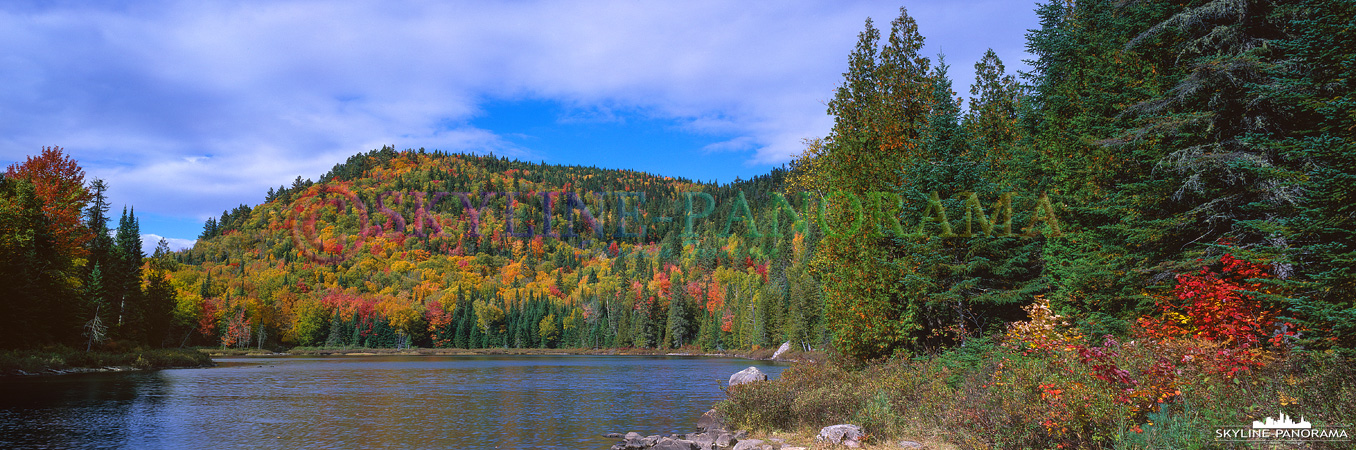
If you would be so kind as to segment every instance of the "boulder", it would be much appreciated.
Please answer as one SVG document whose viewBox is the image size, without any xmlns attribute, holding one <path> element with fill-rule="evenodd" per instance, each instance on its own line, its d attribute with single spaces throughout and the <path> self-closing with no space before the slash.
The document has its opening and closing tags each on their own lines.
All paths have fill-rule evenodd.
<svg viewBox="0 0 1356 450">
<path fill-rule="evenodd" d="M 766 444 L 762 441 L 757 439 L 751 439 L 740 441 L 733 447 L 733 450 L 756 450 L 769 449 L 772 447 Z"/>
<path fill-rule="evenodd" d="M 732 375 L 729 380 L 729 386 L 733 386 L 758 381 L 768 381 L 768 376 L 756 368 L 757 367 L 750 367 Z"/>
<path fill-rule="evenodd" d="M 700 450 L 700 445 L 695 442 L 688 440 L 676 439 L 668 437 L 663 437 L 658 440 L 652 448 L 656 450 Z"/>
<path fill-rule="evenodd" d="M 865 434 L 859 426 L 848 424 L 840 424 L 822 428 L 815 440 L 829 442 L 835 444 L 839 444 L 847 446 L 851 448 L 856 448 L 860 446 L 860 442 Z"/>
<path fill-rule="evenodd" d="M 704 413 L 697 421 L 697 428 L 702 431 L 723 430 L 725 429 L 726 423 L 724 416 L 714 409 L 711 409 Z"/>
<path fill-rule="evenodd" d="M 733 435 L 729 433 L 721 433 L 715 438 L 712 449 L 724 449 L 732 447 L 738 443 L 738 439 Z"/>
<path fill-rule="evenodd" d="M 660 436 L 654 435 L 642 437 L 639 433 L 634 432 L 630 432 L 625 435 L 623 444 L 619 444 L 622 448 L 629 449 L 645 449 L 653 447 L 660 439 Z"/>
<path fill-rule="evenodd" d="M 702 449 L 713 449 L 716 438 L 716 434 L 720 432 L 719 430 L 710 432 L 693 434 L 688 436 L 687 439 L 693 441 Z"/>
<path fill-rule="evenodd" d="M 772 359 L 776 359 L 789 350 L 790 350 L 791 346 L 790 342 L 786 341 L 779 347 L 777 351 L 773 354 Z"/>
<path fill-rule="evenodd" d="M 608 438 L 622 438 L 623 436 L 622 434 L 613 432 L 611 433 L 607 433 L 603 435 L 603 437 Z"/>
</svg>

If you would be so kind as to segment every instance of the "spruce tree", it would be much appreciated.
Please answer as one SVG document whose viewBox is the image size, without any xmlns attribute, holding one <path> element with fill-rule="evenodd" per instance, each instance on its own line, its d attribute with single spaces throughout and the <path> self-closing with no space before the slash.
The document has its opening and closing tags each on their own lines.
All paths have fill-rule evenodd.
<svg viewBox="0 0 1356 450">
<path fill-rule="evenodd" d="M 114 240 L 113 256 L 108 278 L 109 295 L 116 317 L 112 325 L 113 332 L 116 337 L 140 342 L 146 337 L 144 325 L 145 312 L 144 307 L 144 294 L 141 287 L 142 275 L 142 261 L 144 257 L 139 229 L 139 223 L 135 217 L 134 211 L 124 208 Z"/>
</svg>

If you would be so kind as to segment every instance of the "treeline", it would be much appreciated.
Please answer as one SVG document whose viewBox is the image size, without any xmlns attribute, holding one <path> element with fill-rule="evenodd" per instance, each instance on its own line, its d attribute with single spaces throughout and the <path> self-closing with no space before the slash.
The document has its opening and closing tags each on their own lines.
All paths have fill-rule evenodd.
<svg viewBox="0 0 1356 450">
<path fill-rule="evenodd" d="M 176 267 L 163 240 L 150 259 L 143 254 L 138 222 L 133 211 L 124 207 L 116 229 L 109 230 L 107 184 L 98 178 L 86 184 L 84 171 L 58 147 L 44 147 L 40 155 L 9 166 L 0 181 L 0 275 L 0 284 L 6 287 L 0 305 L 0 348 L 35 348 L 57 344 L 88 349 L 113 343 L 124 348 L 175 344 L 176 331 L 187 331 L 185 318 L 175 316 L 176 294 L 166 275 Z"/>
<path fill-rule="evenodd" d="M 1138 319 L 1171 302 L 1175 278 L 1227 253 L 1269 266 L 1260 309 L 1246 314 L 1282 317 L 1260 333 L 1270 337 L 1299 329 L 1299 344 L 1312 349 L 1356 346 L 1356 239 L 1351 208 L 1356 170 L 1353 104 L 1353 2 L 1341 0 L 1265 1 L 1112 2 L 1096 1 L 1050 1 L 1038 8 L 1042 26 L 1027 35 L 1035 70 L 1019 79 L 1009 74 L 991 51 L 978 62 L 968 107 L 961 113 L 940 55 L 935 63 L 919 53 L 924 39 L 903 9 L 885 36 L 868 21 L 828 111 L 837 118 L 831 134 L 813 144 L 794 162 L 793 184 L 823 197 L 838 191 L 859 194 L 886 189 L 915 204 L 939 204 L 946 211 L 970 213 L 964 196 L 931 199 L 928 192 L 976 192 L 986 203 L 1006 192 L 1045 193 L 1055 208 L 1061 232 L 1024 240 L 978 233 L 973 237 L 943 237 L 958 224 L 904 210 L 901 215 L 939 231 L 928 234 L 876 236 L 865 231 L 821 240 L 813 266 L 828 300 L 824 310 L 837 348 L 852 357 L 875 358 L 899 351 L 960 342 L 1023 317 L 1019 308 L 1041 295 L 1091 336 L 1126 333 Z M 1017 212 L 1016 226 L 1032 223 L 1040 211 Z"/>
</svg>

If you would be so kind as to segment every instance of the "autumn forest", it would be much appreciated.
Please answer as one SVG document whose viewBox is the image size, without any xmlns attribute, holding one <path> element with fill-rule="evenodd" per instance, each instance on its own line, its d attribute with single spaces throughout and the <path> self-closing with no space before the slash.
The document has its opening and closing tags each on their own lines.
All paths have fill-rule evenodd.
<svg viewBox="0 0 1356 450">
<path fill-rule="evenodd" d="M 356 154 L 328 171 L 269 190 L 265 203 L 239 206 L 207 221 L 193 248 L 144 255 L 134 208 L 106 204 L 107 186 L 53 146 L 10 168 L 0 183 L 0 286 L 0 344 L 6 347 L 443 348 L 647 348 L 713 351 L 792 346 L 832 352 L 845 366 L 986 349 L 962 365 L 1042 394 L 1033 402 L 1050 407 L 1021 420 L 1031 445 L 1093 446 L 1114 419 L 1140 425 L 1210 382 L 1263 373 L 1304 352 L 1342 354 L 1356 346 L 1356 78 L 1356 5 L 1347 0 L 1247 1 L 1166 2 L 1050 1 L 1038 7 L 1042 26 L 1027 35 L 1033 73 L 1013 73 L 992 50 L 979 61 L 970 93 L 955 93 L 944 55 L 920 55 L 923 39 L 907 11 L 886 25 L 867 22 L 827 108 L 835 124 L 785 167 L 755 178 L 719 184 L 622 169 L 550 164 L 494 156 L 387 147 Z M 787 405 L 782 419 L 741 410 L 739 401 L 769 401 L 750 390 L 729 406 L 730 415 L 755 427 L 796 428 L 803 404 Z M 993 368 L 1003 358 L 1073 368 L 1060 376 Z M 1085 410 L 1069 406 L 1075 389 L 1088 400 Z M 964 388 L 963 376 L 945 389 Z"/>
</svg>

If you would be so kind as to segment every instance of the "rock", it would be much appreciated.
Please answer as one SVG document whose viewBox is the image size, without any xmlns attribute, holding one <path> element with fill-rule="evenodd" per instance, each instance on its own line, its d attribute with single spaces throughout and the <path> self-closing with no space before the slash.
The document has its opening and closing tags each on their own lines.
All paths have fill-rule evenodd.
<svg viewBox="0 0 1356 450">
<path fill-rule="evenodd" d="M 790 350 L 791 346 L 790 342 L 786 341 L 779 347 L 772 357 L 772 359 L 776 359 L 787 351 Z"/>
<path fill-rule="evenodd" d="M 726 425 L 726 421 L 723 415 L 713 408 L 704 413 L 697 421 L 697 428 L 702 431 L 724 430 Z"/>
<path fill-rule="evenodd" d="M 729 433 L 720 433 L 714 441 L 712 449 L 719 449 L 730 448 L 738 443 L 738 439 L 733 435 Z"/>
<path fill-rule="evenodd" d="M 841 444 L 852 448 L 856 448 L 860 446 L 860 441 L 865 434 L 859 426 L 848 424 L 841 424 L 822 428 L 815 440 L 830 442 L 834 444 Z"/>
<path fill-rule="evenodd" d="M 656 450 L 700 450 L 701 446 L 695 442 L 688 440 L 680 439 L 676 439 L 668 437 L 663 437 L 658 440 L 653 448 Z"/>
<path fill-rule="evenodd" d="M 763 441 L 755 439 L 740 441 L 732 450 L 772 450 L 780 447 L 766 443 Z"/>
<path fill-rule="evenodd" d="M 628 432 L 624 438 L 624 442 L 618 445 L 625 449 L 644 449 L 653 447 L 660 438 L 658 435 L 654 435 L 643 437 L 638 433 L 634 432 Z"/>
<path fill-rule="evenodd" d="M 899 442 L 899 447 L 904 448 L 921 449 L 925 446 L 921 443 L 913 441 L 904 440 L 904 441 Z"/>
<path fill-rule="evenodd" d="M 693 435 L 689 435 L 686 439 L 693 441 L 702 449 L 712 449 L 716 438 L 715 434 L 719 432 L 717 431 L 706 433 L 700 433 Z"/>
<path fill-rule="evenodd" d="M 757 367 L 750 367 L 732 375 L 729 380 L 729 386 L 733 386 L 758 381 L 767 381 L 768 376 L 756 368 Z"/>
<path fill-rule="evenodd" d="M 613 432 L 614 433 L 607 433 L 603 435 L 603 437 L 608 438 L 622 438 L 623 436 L 622 434 Z"/>
</svg>

